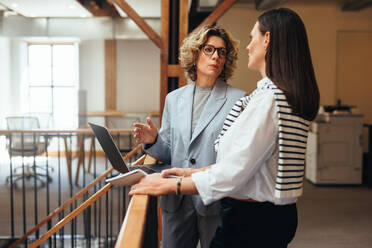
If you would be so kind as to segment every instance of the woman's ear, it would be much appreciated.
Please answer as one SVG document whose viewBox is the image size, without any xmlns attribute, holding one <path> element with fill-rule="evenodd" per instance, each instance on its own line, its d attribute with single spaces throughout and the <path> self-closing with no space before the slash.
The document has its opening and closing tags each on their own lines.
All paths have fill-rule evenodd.
<svg viewBox="0 0 372 248">
<path fill-rule="evenodd" d="M 266 32 L 264 36 L 264 43 L 265 49 L 267 52 L 268 47 L 270 43 L 270 32 Z"/>
</svg>

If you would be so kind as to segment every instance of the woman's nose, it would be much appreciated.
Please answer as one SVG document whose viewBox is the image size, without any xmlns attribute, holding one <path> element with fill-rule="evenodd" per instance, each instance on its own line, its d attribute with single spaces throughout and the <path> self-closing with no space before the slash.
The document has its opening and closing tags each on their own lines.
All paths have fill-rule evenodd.
<svg viewBox="0 0 372 248">
<path fill-rule="evenodd" d="M 214 59 L 218 59 L 219 57 L 218 50 L 216 49 L 212 55 L 211 57 Z"/>
</svg>

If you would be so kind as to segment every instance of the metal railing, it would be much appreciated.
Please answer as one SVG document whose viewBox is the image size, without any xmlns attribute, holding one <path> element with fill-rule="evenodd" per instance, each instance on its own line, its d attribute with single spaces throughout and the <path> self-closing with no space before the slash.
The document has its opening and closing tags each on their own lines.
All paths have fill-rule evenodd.
<svg viewBox="0 0 372 248">
<path fill-rule="evenodd" d="M 41 240 L 45 235 L 50 234 L 44 241 L 36 245 L 52 247 L 110 247 L 114 245 L 122 223 L 128 203 L 128 189 L 124 187 L 114 187 L 106 185 L 103 180 L 115 174 L 105 157 L 100 156 L 103 152 L 96 150 L 94 139 L 85 139 L 92 136 L 90 130 L 74 130 L 70 131 L 62 130 L 1 130 L 0 137 L 6 136 L 6 143 L 7 152 L 1 154 L 1 168 L 8 167 L 8 180 L 1 186 L 9 192 L 7 203 L 3 203 L 5 208 L 9 210 L 7 217 L 0 228 L 0 236 L 8 238 L 15 248 L 18 245 L 27 246 L 35 240 Z M 129 139 L 129 145 L 125 151 L 129 151 L 132 145 L 130 130 L 110 130 L 119 147 L 123 137 Z M 91 141 L 89 152 L 85 150 L 79 139 L 83 140 L 82 144 Z M 125 158 L 134 157 L 137 152 L 141 150 L 139 146 Z M 18 139 L 20 149 L 13 149 L 12 142 Z M 75 144 L 79 147 L 78 152 L 71 151 Z M 82 171 L 81 176 L 72 172 Z M 76 184 L 72 184 L 74 175 Z M 1 149 L 5 150 L 4 141 Z M 2 169 L 4 178 L 6 173 Z M 15 173 L 20 175 L 17 179 Z M 9 153 L 6 159 L 5 153 Z M 85 158 L 88 153 L 89 159 Z M 41 164 L 43 168 L 37 167 Z M 36 246 L 34 242 L 31 247 Z M 4 227 L 8 228 L 7 232 Z"/>
</svg>

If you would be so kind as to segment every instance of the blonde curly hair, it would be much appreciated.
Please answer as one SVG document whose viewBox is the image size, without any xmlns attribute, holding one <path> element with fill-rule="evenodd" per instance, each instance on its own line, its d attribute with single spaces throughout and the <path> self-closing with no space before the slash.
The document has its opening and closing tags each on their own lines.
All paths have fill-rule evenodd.
<svg viewBox="0 0 372 248">
<path fill-rule="evenodd" d="M 194 31 L 187 36 L 184 40 L 180 49 L 180 54 L 179 58 L 181 67 L 185 70 L 185 75 L 195 82 L 197 76 L 196 71 L 195 62 L 199 51 L 201 46 L 207 42 L 208 38 L 212 36 L 216 36 L 222 38 L 225 43 L 227 52 L 226 59 L 223 70 L 219 76 L 223 81 L 227 81 L 231 77 L 236 66 L 238 55 L 238 41 L 232 38 L 230 34 L 222 28 L 217 26 L 211 26 L 207 25 L 209 26 L 204 26 Z"/>
</svg>

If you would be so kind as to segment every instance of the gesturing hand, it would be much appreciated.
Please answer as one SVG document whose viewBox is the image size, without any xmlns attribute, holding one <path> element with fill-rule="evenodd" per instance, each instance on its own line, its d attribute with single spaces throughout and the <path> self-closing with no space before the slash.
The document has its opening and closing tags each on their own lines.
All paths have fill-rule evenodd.
<svg viewBox="0 0 372 248">
<path fill-rule="evenodd" d="M 137 143 L 141 143 L 150 144 L 154 143 L 158 133 L 157 130 L 157 129 L 148 116 L 146 119 L 147 124 L 135 123 L 132 125 L 136 128 L 133 129 L 133 136 Z"/>
</svg>

